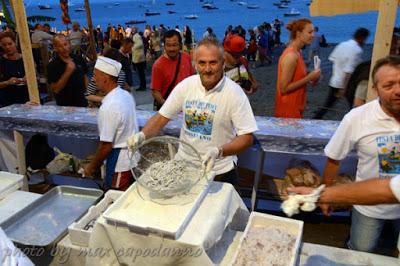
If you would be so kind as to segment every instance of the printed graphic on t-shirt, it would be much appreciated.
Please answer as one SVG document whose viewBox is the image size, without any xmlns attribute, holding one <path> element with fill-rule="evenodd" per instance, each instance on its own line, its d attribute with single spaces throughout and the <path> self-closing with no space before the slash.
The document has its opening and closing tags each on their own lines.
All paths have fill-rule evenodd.
<svg viewBox="0 0 400 266">
<path fill-rule="evenodd" d="M 381 178 L 389 178 L 399 174 L 400 172 L 400 135 L 391 135 L 389 136 L 381 136 L 376 138 L 378 148 L 379 168 L 379 174 Z"/>
<path fill-rule="evenodd" d="M 213 127 L 213 122 L 216 109 L 216 105 L 211 103 L 197 100 L 191 101 L 185 101 L 185 122 L 186 126 L 185 133 L 190 136 L 210 141 Z"/>
</svg>

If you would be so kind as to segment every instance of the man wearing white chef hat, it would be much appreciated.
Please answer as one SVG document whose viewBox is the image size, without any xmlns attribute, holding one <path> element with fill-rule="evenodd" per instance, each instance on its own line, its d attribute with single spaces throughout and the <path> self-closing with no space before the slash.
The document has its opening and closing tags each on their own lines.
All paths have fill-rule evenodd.
<svg viewBox="0 0 400 266">
<path fill-rule="evenodd" d="M 85 176 L 91 176 L 96 169 L 106 160 L 106 170 L 105 189 L 111 188 L 122 190 L 126 190 L 133 181 L 130 161 L 128 156 L 127 143 L 128 138 L 133 134 L 138 131 L 138 127 L 135 109 L 136 109 L 133 97 L 126 91 L 122 89 L 117 85 L 118 75 L 122 67 L 120 63 L 112 59 L 100 56 L 96 62 L 94 72 L 94 79 L 98 88 L 106 95 L 103 99 L 98 115 L 98 126 L 100 138 L 100 144 L 93 160 L 85 167 L 84 172 Z"/>
</svg>

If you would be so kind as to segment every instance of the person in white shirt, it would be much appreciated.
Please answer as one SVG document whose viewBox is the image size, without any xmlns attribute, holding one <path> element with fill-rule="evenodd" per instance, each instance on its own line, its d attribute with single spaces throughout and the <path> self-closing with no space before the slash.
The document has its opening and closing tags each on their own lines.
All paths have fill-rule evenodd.
<svg viewBox="0 0 400 266">
<path fill-rule="evenodd" d="M 84 38 L 84 34 L 82 32 L 80 28 L 80 24 L 78 22 L 74 22 L 72 26 L 72 29 L 68 37 L 68 39 L 70 42 L 71 47 L 73 55 L 74 54 L 80 54 L 81 52 L 82 39 Z"/>
<path fill-rule="evenodd" d="M 132 33 L 133 37 L 132 38 L 133 42 L 132 53 L 132 62 L 138 75 L 140 83 L 139 87 L 135 90 L 141 91 L 146 89 L 147 85 L 146 84 L 146 77 L 145 73 L 146 67 L 146 61 L 144 49 L 144 45 L 143 40 L 138 31 L 138 27 L 133 27 L 132 29 Z"/>
<path fill-rule="evenodd" d="M 205 38 L 198 43 L 195 50 L 195 64 L 198 74 L 189 77 L 180 82 L 174 89 L 160 110 L 147 122 L 142 131 L 129 138 L 128 146 L 133 149 L 147 138 L 155 136 L 176 114 L 183 112 L 184 117 L 180 134 L 180 139 L 192 145 L 196 148 L 202 157 L 204 166 L 207 172 L 212 170 L 216 172 L 215 180 L 228 182 L 235 184 L 237 180 L 237 176 L 235 164 L 237 160 L 236 155 L 251 146 L 253 142 L 253 134 L 258 128 L 248 99 L 240 86 L 224 75 L 224 51 L 222 46 L 215 38 Z M 181 148 L 177 153 L 178 157 L 187 159 L 194 158 L 194 154 L 188 154 Z"/>
<path fill-rule="evenodd" d="M 330 89 L 328 97 L 324 105 L 317 113 L 314 117 L 316 119 L 322 119 L 326 113 L 335 103 L 339 98 L 345 95 L 345 89 L 352 73 L 353 73 L 356 67 L 361 63 L 363 50 L 362 47 L 369 35 L 369 30 L 364 28 L 358 28 L 354 34 L 352 39 L 341 43 L 337 45 L 329 56 L 329 60 L 333 63 L 332 70 L 332 75 L 329 82 L 329 89 Z M 351 109 L 353 103 L 349 103 Z"/>
<path fill-rule="evenodd" d="M 389 179 L 400 174 L 400 56 L 389 56 L 376 62 L 372 75 L 373 86 L 376 90 L 379 98 L 351 111 L 344 117 L 335 133 L 325 148 L 325 153 L 328 158 L 324 173 L 324 183 L 328 186 L 332 185 L 333 177 L 335 177 L 340 166 L 340 161 L 345 158 L 351 150 L 356 149 L 358 158 L 356 181 L 366 180 L 376 177 L 383 179 Z M 400 232 L 400 205 L 380 205 L 364 206 L 356 205 L 352 212 L 352 221 L 350 237 L 348 244 L 349 248 L 367 252 L 373 251 L 376 246 L 384 225 L 391 222 L 396 234 Z M 328 205 L 322 205 L 321 207 L 325 214 L 329 215 L 330 209 Z"/>
<path fill-rule="evenodd" d="M 40 24 L 36 24 L 34 27 L 34 31 L 32 34 L 31 38 L 32 44 L 39 44 L 46 45 L 48 46 L 51 42 L 53 38 L 53 35 L 49 34 L 50 33 L 45 32 Z"/>
<path fill-rule="evenodd" d="M 106 94 L 102 102 L 98 115 L 98 126 L 100 138 L 100 144 L 93 160 L 84 168 L 84 176 L 92 176 L 95 170 L 106 160 L 106 171 L 105 188 L 125 190 L 133 183 L 133 176 L 130 169 L 135 166 L 135 162 L 131 162 L 128 155 L 127 143 L 128 137 L 138 131 L 138 126 L 136 114 L 136 108 L 134 100 L 130 93 L 120 88 L 117 84 L 118 75 L 122 67 L 120 63 L 112 59 L 101 56 L 96 61 L 94 72 L 94 77 L 97 87 Z"/>
</svg>

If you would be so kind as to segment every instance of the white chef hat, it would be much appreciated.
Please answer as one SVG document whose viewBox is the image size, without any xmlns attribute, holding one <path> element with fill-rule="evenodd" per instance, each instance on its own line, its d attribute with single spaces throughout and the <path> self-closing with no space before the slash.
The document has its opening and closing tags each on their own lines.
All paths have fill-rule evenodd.
<svg viewBox="0 0 400 266">
<path fill-rule="evenodd" d="M 118 62 L 114 60 L 103 56 L 99 56 L 97 59 L 95 66 L 95 68 L 109 75 L 116 77 L 118 77 L 120 71 L 122 67 L 121 63 Z"/>
</svg>

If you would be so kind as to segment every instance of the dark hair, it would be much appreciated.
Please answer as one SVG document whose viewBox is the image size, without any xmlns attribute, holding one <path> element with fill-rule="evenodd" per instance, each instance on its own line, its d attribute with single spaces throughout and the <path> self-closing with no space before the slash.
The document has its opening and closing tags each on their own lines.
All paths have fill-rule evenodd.
<svg viewBox="0 0 400 266">
<path fill-rule="evenodd" d="M 117 49 L 117 50 L 120 49 L 121 45 L 121 42 L 120 41 L 116 39 L 112 39 L 110 43 L 110 47 Z"/>
<path fill-rule="evenodd" d="M 303 31 L 306 25 L 311 24 L 312 24 L 312 21 L 306 18 L 301 18 L 303 19 L 293 20 L 291 21 L 286 25 L 286 29 L 290 31 L 291 34 L 290 39 L 295 39 L 297 34 L 297 32 L 299 32 Z"/>
<path fill-rule="evenodd" d="M 128 44 L 133 44 L 133 40 L 130 38 L 125 38 L 123 39 L 121 44 L 123 45 Z"/>
<path fill-rule="evenodd" d="M 370 33 L 368 29 L 364 28 L 358 28 L 354 34 L 353 33 L 353 38 L 357 40 L 361 39 L 364 40 L 368 37 Z"/>
<path fill-rule="evenodd" d="M 11 39 L 15 44 L 16 40 L 16 35 L 12 32 L 1 32 L 0 35 L 0 42 L 3 38 L 7 38 L 7 37 Z"/>
<path fill-rule="evenodd" d="M 104 51 L 103 56 L 114 60 L 120 62 L 121 60 L 121 55 L 119 51 L 117 49 L 113 48 L 109 48 Z"/>
<path fill-rule="evenodd" d="M 400 68 L 400 56 L 394 55 L 390 55 L 376 61 L 372 73 L 372 77 L 373 85 L 376 86 L 378 81 L 376 75 L 376 74 L 380 68 L 387 65 L 387 66 L 391 66 L 396 68 Z"/>
<path fill-rule="evenodd" d="M 50 25 L 47 23 L 43 24 L 44 27 L 49 27 L 50 29 Z"/>
<path fill-rule="evenodd" d="M 172 38 L 173 36 L 177 36 L 178 38 L 179 43 L 182 44 L 182 37 L 180 33 L 178 31 L 174 30 L 169 30 L 165 32 L 163 36 L 163 40 L 162 40 L 165 44 L 165 39 L 168 38 Z"/>
</svg>

